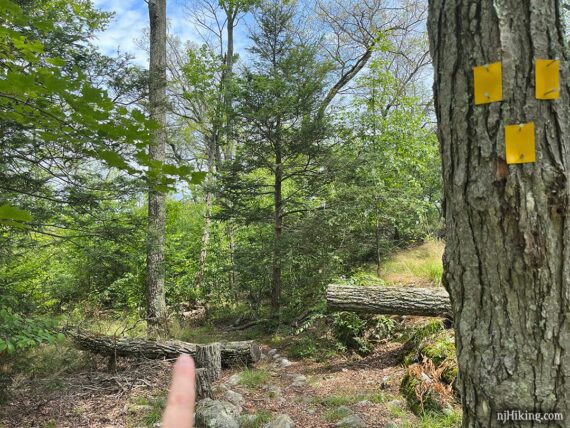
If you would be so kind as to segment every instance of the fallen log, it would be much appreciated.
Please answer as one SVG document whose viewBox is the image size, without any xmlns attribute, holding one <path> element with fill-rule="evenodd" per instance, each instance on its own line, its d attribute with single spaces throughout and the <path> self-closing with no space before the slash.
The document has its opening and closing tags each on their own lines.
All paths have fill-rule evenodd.
<svg viewBox="0 0 570 428">
<path fill-rule="evenodd" d="M 186 342 L 173 340 L 161 342 L 143 339 L 106 336 L 75 330 L 66 330 L 65 334 L 70 337 L 76 346 L 80 349 L 111 357 L 133 357 L 151 359 L 176 358 L 183 352 L 196 358 L 200 345 Z M 237 342 L 220 342 L 221 361 L 222 367 L 234 367 L 251 366 L 260 360 L 261 354 L 259 346 L 253 341 L 241 341 Z"/>
<path fill-rule="evenodd" d="M 330 311 L 345 311 L 371 314 L 394 315 L 409 315 L 443 317 L 451 318 L 451 305 L 447 291 L 442 288 L 426 288 L 383 286 L 347 286 L 331 284 L 327 288 L 327 306 Z"/>
</svg>

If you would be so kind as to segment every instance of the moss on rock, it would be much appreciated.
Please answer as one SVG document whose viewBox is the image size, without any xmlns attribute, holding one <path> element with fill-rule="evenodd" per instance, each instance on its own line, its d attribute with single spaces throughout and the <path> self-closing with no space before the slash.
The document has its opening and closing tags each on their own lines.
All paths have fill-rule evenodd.
<svg viewBox="0 0 570 428">
<path fill-rule="evenodd" d="M 400 392 L 405 398 L 411 410 L 418 415 L 430 413 L 440 413 L 454 401 L 452 385 L 457 375 L 457 368 L 453 330 L 440 330 L 422 338 L 418 346 L 405 358 L 404 363 L 407 367 L 406 373 L 401 383 Z"/>
<path fill-rule="evenodd" d="M 446 361 L 452 361 L 456 359 L 454 336 L 452 330 L 444 330 L 425 338 L 419 346 L 419 351 L 420 355 L 430 359 L 437 367 Z"/>
</svg>

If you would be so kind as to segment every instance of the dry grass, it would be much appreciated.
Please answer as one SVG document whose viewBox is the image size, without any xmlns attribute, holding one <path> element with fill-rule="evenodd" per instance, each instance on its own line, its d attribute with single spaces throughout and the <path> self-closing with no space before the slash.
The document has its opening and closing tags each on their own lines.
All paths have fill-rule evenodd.
<svg viewBox="0 0 570 428">
<path fill-rule="evenodd" d="M 441 285 L 442 267 L 442 258 L 444 247 L 443 241 L 437 240 L 429 240 L 421 245 L 397 253 L 382 266 L 380 278 L 384 281 L 389 284 L 425 286 Z"/>
</svg>

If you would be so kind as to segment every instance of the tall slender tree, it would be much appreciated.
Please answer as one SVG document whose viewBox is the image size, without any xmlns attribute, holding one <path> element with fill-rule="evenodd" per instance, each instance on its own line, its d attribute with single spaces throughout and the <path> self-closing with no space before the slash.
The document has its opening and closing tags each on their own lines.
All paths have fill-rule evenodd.
<svg viewBox="0 0 570 428">
<path fill-rule="evenodd" d="M 285 255 L 283 238 L 284 220 L 292 211 L 299 209 L 310 183 L 319 173 L 318 159 L 327 152 L 325 140 L 327 127 L 317 112 L 324 93 L 323 83 L 328 68 L 317 61 L 315 49 L 305 46 L 296 40 L 293 23 L 294 7 L 274 0 L 262 4 L 257 18 L 259 30 L 252 35 L 253 45 L 250 50 L 255 57 L 253 68 L 246 70 L 240 85 L 238 115 L 242 132 L 236 158 L 225 178 L 223 202 L 232 215 L 245 217 L 250 221 L 271 222 L 273 229 L 271 296 L 273 315 L 278 316 L 281 304 L 282 282 L 282 269 Z"/>
<path fill-rule="evenodd" d="M 446 248 L 444 258 L 444 283 L 450 294 L 454 312 L 459 370 L 458 387 L 462 399 L 464 427 L 486 427 L 503 426 L 499 418 L 502 411 L 559 412 L 568 418 L 570 411 L 570 230 L 568 203 L 570 194 L 569 167 L 570 116 L 569 111 L 570 94 L 568 60 L 559 0 L 532 1 L 528 0 L 430 0 L 428 26 L 435 71 L 434 90 L 443 168 L 446 228 Z M 505 160 L 505 125 L 535 123 L 536 162 L 508 165 Z M 474 106 L 473 67 L 496 62 L 502 62 L 503 102 Z M 560 98 L 556 100 L 536 100 L 535 95 L 535 59 L 562 59 Z M 543 423 L 510 421 L 509 426 L 568 426 L 568 422 L 559 420 Z"/>
<path fill-rule="evenodd" d="M 150 117 L 156 124 L 149 147 L 149 156 L 151 160 L 151 165 L 149 170 L 150 186 L 148 197 L 148 227 L 147 250 L 147 316 L 150 324 L 159 325 L 166 316 L 166 309 L 164 285 L 165 271 L 164 251 L 165 229 L 165 194 L 163 189 L 157 186 L 161 176 L 161 166 L 165 159 L 166 129 L 167 76 L 166 69 L 166 44 L 167 38 L 166 15 L 166 0 L 148 0 L 148 5 L 150 24 L 149 96 L 149 105 Z"/>
</svg>

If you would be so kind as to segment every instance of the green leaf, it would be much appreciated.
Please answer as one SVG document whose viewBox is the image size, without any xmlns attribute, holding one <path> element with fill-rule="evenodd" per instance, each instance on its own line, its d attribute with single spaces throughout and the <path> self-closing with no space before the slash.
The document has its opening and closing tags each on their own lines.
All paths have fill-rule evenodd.
<svg viewBox="0 0 570 428">
<path fill-rule="evenodd" d="M 198 184 L 202 183 L 205 178 L 207 174 L 207 172 L 197 171 L 199 172 L 193 172 L 192 175 L 190 182 L 192 184 Z"/>
<path fill-rule="evenodd" d="M 110 167 L 114 167 L 123 170 L 130 168 L 121 155 L 116 152 L 108 150 L 103 150 L 98 152 L 98 155 L 100 159 L 105 161 Z"/>
<path fill-rule="evenodd" d="M 143 122 L 145 121 L 145 117 L 143 113 L 139 110 L 137 109 L 135 109 L 131 112 L 132 118 L 139 122 Z"/>
<path fill-rule="evenodd" d="M 186 176 L 191 174 L 192 172 L 192 167 L 188 166 L 189 165 L 175 166 L 177 165 L 164 164 L 162 168 L 163 172 L 163 173 L 171 175 L 182 176 Z"/>
<path fill-rule="evenodd" d="M 55 57 L 51 58 L 46 58 L 46 62 L 50 64 L 55 66 L 60 67 L 64 66 L 66 63 L 62 58 L 58 57 Z"/>
<path fill-rule="evenodd" d="M 30 222 L 33 220 L 32 216 L 29 212 L 7 204 L 3 204 L 5 205 L 0 206 L 0 220 L 8 220 L 26 222 Z"/>
</svg>

